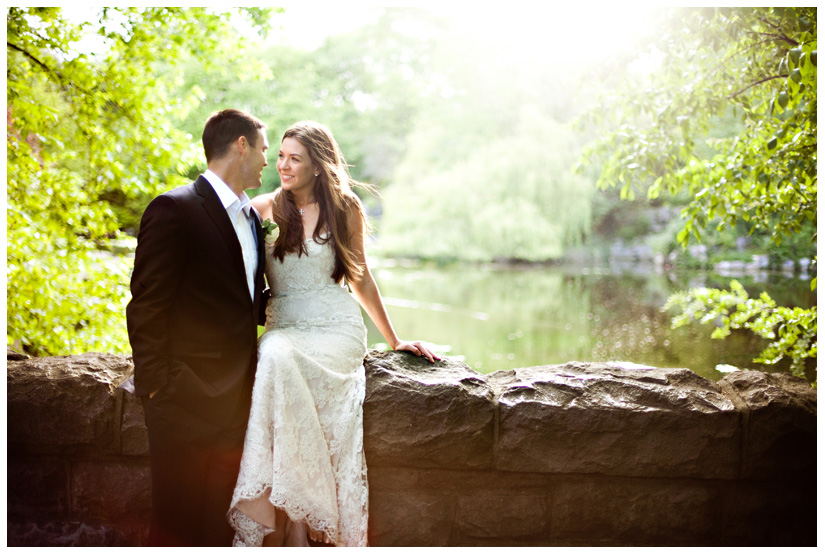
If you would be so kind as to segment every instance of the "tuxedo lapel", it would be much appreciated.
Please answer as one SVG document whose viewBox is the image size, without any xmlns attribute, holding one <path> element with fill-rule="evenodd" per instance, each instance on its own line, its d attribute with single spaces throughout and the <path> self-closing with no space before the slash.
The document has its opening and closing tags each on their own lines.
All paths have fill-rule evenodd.
<svg viewBox="0 0 825 555">
<path fill-rule="evenodd" d="M 261 216 L 253 206 L 250 211 L 254 215 L 256 240 L 258 255 L 258 267 L 259 271 L 263 269 L 265 262 L 265 239 Z"/>
<path fill-rule="evenodd" d="M 242 279 L 241 284 L 248 290 L 246 274 L 243 258 L 242 249 L 233 225 L 218 197 L 217 194 L 209 183 L 203 176 L 200 176 L 194 185 L 197 194 L 203 198 L 203 206 L 222 236 L 231 254 L 232 265 L 238 271 L 239 275 Z"/>
<path fill-rule="evenodd" d="M 265 237 L 262 225 L 261 217 L 257 210 L 252 206 L 251 212 L 254 216 L 255 224 L 255 229 L 257 244 L 258 264 L 254 284 L 255 282 L 255 288 L 256 296 L 263 291 L 264 282 L 263 281 L 265 265 Z"/>
</svg>

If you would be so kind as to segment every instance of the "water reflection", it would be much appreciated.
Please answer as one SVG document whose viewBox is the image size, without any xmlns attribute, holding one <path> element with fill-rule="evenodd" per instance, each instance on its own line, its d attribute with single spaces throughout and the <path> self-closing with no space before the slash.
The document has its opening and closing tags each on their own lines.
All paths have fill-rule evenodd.
<svg viewBox="0 0 825 555">
<path fill-rule="evenodd" d="M 449 356 L 458 358 L 484 374 L 500 369 L 578 361 L 623 361 L 658 367 L 686 367 L 709 379 L 720 379 L 724 374 L 716 369 L 719 364 L 766 370 L 750 361 L 765 346 L 763 341 L 748 333 L 735 333 L 724 341 L 710 340 L 711 325 L 670 329 L 670 316 L 660 311 L 671 292 L 698 286 L 726 288 L 730 278 L 693 272 L 674 274 L 635 271 L 620 273 L 608 268 L 508 267 L 461 265 L 448 266 L 405 264 L 376 259 L 374 273 L 395 326 L 401 336 L 433 342 Z M 778 276 L 768 283 L 751 283 L 746 279 L 739 279 L 752 295 L 766 289 L 778 302 L 810 307 L 816 302 L 806 281 Z M 370 346 L 382 346 L 383 338 L 367 318 Z"/>
</svg>

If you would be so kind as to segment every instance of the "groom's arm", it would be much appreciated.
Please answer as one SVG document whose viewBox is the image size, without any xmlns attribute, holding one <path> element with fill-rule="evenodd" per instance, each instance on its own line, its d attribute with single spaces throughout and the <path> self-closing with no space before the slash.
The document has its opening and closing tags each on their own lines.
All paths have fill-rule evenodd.
<svg viewBox="0 0 825 555">
<path fill-rule="evenodd" d="M 184 219 L 177 201 L 168 195 L 161 195 L 152 201 L 145 211 L 141 221 L 131 283 L 132 298 L 126 309 L 127 324 L 135 369 L 135 394 L 141 396 L 156 392 L 165 385 L 172 363 L 169 356 L 169 313 L 180 286 L 185 258 L 185 238 Z"/>
<path fill-rule="evenodd" d="M 270 288 L 266 288 L 262 293 L 262 297 L 259 309 L 258 320 L 258 326 L 265 326 L 266 322 L 266 311 L 268 300 L 271 296 L 271 292 Z"/>
<path fill-rule="evenodd" d="M 270 195 L 255 196 L 251 201 L 252 206 L 252 210 L 256 217 L 257 227 L 257 240 L 259 247 L 259 266 L 258 270 L 262 275 L 262 287 L 258 315 L 258 326 L 265 326 L 266 320 L 266 309 L 271 293 L 270 288 L 267 287 L 264 269 L 266 262 L 266 254 L 263 250 L 273 248 L 265 243 L 265 234 L 262 228 L 263 214 L 265 214 L 268 220 L 272 220 L 272 201 Z"/>
</svg>

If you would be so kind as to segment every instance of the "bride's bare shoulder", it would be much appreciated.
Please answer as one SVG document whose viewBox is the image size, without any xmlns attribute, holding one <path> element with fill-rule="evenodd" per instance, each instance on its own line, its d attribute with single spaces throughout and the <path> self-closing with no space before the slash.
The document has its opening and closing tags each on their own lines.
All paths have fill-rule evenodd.
<svg viewBox="0 0 825 555">
<path fill-rule="evenodd" d="M 250 201 L 252 205 L 260 214 L 263 219 L 272 219 L 273 213 L 272 207 L 279 189 L 274 192 L 256 196 Z"/>
</svg>

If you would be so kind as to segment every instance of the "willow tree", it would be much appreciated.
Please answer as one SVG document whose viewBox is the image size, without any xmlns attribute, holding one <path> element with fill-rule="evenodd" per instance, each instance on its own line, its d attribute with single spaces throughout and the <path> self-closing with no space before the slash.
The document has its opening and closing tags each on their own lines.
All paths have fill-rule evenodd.
<svg viewBox="0 0 825 555">
<path fill-rule="evenodd" d="M 281 43 L 269 44 L 257 50 L 256 56 L 269 70 L 253 79 L 240 79 L 225 65 L 208 68 L 199 60 L 184 61 L 183 91 L 197 86 L 203 90 L 203 102 L 182 121 L 181 126 L 194 134 L 202 128 L 205 119 L 216 103 L 245 106 L 254 114 L 265 119 L 270 131 L 270 139 L 279 142 L 283 131 L 298 119 L 321 121 L 332 130 L 346 157 L 354 178 L 380 187 L 386 184 L 406 147 L 406 137 L 422 96 L 419 90 L 431 58 L 428 41 L 408 31 L 411 22 L 421 21 L 421 25 L 436 26 L 426 12 L 413 9 L 387 8 L 378 13 L 377 19 L 349 31 L 327 37 L 320 46 L 312 50 Z M 254 194 L 270 193 L 279 183 L 276 164 L 272 163 L 263 172 L 263 185 Z M 363 199 L 369 203 L 377 202 L 368 193 Z"/>
<path fill-rule="evenodd" d="M 123 312 L 128 295 L 129 263 L 104 252 L 123 236 L 114 206 L 139 196 L 150 196 L 184 182 L 183 176 L 199 155 L 194 139 L 175 130 L 171 123 L 198 102 L 197 91 L 181 99 L 168 94 L 176 79 L 175 61 L 185 52 L 192 52 L 204 60 L 230 59 L 240 71 L 253 71 L 239 54 L 239 40 L 225 41 L 232 31 L 227 14 L 200 9 L 156 8 L 102 8 L 96 21 L 72 23 L 59 8 L 7 8 L 7 343 L 32 354 L 68 354 L 92 350 L 129 351 Z M 256 26 L 264 29 L 268 10 L 244 10 Z"/>
<path fill-rule="evenodd" d="M 580 139 L 569 125 L 569 108 L 573 94 L 556 68 L 543 63 L 513 63 L 520 51 L 514 51 L 507 38 L 485 36 L 478 40 L 448 33 L 433 35 L 440 41 L 433 55 L 421 100 L 405 150 L 390 184 L 382 191 L 384 214 L 379 230 L 379 245 L 390 254 L 451 260 L 488 261 L 499 259 L 541 261 L 561 258 L 565 247 L 580 242 L 589 230 L 592 188 L 587 179 L 573 174 L 570 169 L 580 152 Z"/>
<path fill-rule="evenodd" d="M 677 238 L 685 247 L 691 239 L 701 241 L 703 232 L 709 224 L 721 229 L 744 221 L 752 231 L 765 230 L 777 244 L 796 234 L 811 233 L 810 241 L 816 242 L 817 174 L 816 124 L 817 118 L 817 8 L 736 8 L 676 8 L 664 12 L 646 56 L 661 60 L 647 83 L 637 82 L 589 115 L 586 122 L 606 127 L 607 133 L 588 150 L 585 159 L 589 164 L 601 164 L 600 187 L 620 187 L 624 197 L 632 197 L 634 188 L 645 190 L 651 199 L 664 192 L 688 192 L 691 200 L 682 213 L 684 227 Z M 698 289 L 673 295 L 666 307 L 681 309 L 673 324 L 722 319 L 713 337 L 724 337 L 733 329 L 748 329 L 772 342 L 754 361 L 772 365 L 789 356 L 794 371 L 801 374 L 806 359 L 816 358 L 816 308 L 780 307 L 764 293 L 754 300 L 735 281 L 729 290 Z M 718 139 L 708 134 L 715 121 L 732 116 L 738 120 L 740 131 Z"/>
</svg>

